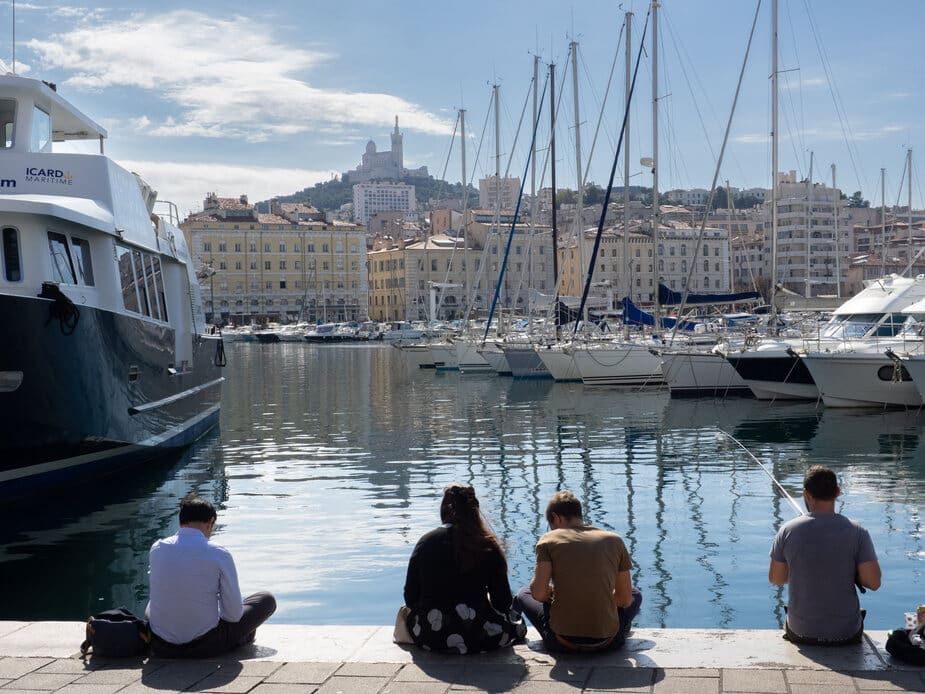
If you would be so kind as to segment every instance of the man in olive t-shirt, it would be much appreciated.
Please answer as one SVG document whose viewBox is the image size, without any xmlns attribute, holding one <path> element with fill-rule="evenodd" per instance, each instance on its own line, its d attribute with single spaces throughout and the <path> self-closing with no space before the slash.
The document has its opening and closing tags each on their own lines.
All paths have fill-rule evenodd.
<svg viewBox="0 0 925 694">
<path fill-rule="evenodd" d="M 581 502 L 570 491 L 560 491 L 553 496 L 545 512 L 550 531 L 542 536 L 536 546 L 536 568 L 530 585 L 519 592 L 514 601 L 514 609 L 523 612 L 540 633 L 548 650 L 564 652 L 610 650 L 622 645 L 641 604 L 642 594 L 632 586 L 629 572 L 632 562 L 622 539 L 614 533 L 583 524 Z"/>
</svg>

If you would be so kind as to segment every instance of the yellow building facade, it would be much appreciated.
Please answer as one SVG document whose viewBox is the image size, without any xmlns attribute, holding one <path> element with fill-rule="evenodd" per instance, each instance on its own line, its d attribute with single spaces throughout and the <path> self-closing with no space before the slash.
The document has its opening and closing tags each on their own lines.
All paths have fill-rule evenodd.
<svg viewBox="0 0 925 694">
<path fill-rule="evenodd" d="M 367 320 L 368 312 L 368 294 L 365 235 L 363 228 L 352 224 L 291 220 L 277 214 L 259 214 L 246 198 L 219 198 L 212 193 L 205 199 L 204 212 L 191 215 L 181 225 L 201 279 L 203 302 L 207 320 L 220 325 L 274 322 L 313 321 L 331 322 Z"/>
</svg>

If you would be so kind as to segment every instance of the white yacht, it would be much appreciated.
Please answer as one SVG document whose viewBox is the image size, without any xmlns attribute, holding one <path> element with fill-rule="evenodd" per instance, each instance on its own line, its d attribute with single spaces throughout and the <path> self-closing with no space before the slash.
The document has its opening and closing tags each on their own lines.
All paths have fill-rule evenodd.
<svg viewBox="0 0 925 694">
<path fill-rule="evenodd" d="M 900 332 L 906 317 L 901 313 L 905 308 L 925 297 L 925 275 L 911 278 L 894 275 L 867 281 L 863 290 L 837 308 L 829 321 L 817 335 L 799 335 L 784 337 L 761 337 L 754 335 L 751 340 L 726 352 L 726 357 L 753 392 L 756 398 L 764 400 L 783 399 L 800 399 L 817 400 L 820 395 L 819 389 L 804 360 L 799 359 L 797 351 L 813 353 L 838 350 L 845 341 L 876 337 L 883 338 L 895 336 Z"/>
<path fill-rule="evenodd" d="M 60 96 L 53 85 L 11 74 L 0 75 L 0 164 L 0 320 L 9 334 L 0 349 L 0 496 L 15 496 L 152 458 L 164 449 L 188 444 L 218 423 L 225 358 L 221 333 L 205 324 L 199 282 L 173 207 L 168 220 L 155 213 L 156 191 L 102 154 L 106 131 Z M 54 152 L 53 143 L 73 140 L 99 141 L 99 155 Z"/>
</svg>

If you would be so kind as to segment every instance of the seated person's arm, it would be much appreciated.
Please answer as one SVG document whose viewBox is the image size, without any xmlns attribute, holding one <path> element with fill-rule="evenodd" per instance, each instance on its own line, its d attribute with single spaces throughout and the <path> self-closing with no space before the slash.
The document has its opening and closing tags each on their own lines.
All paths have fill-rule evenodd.
<svg viewBox="0 0 925 694">
<path fill-rule="evenodd" d="M 881 569 L 877 560 L 862 562 L 857 565 L 857 572 L 856 576 L 861 585 L 868 589 L 876 591 L 881 586 Z"/>
<path fill-rule="evenodd" d="M 552 576 L 552 563 L 545 561 L 538 561 L 535 568 L 534 575 L 530 583 L 530 589 L 533 598 L 540 602 L 547 602 L 551 599 L 553 591 L 550 584 Z"/>
<path fill-rule="evenodd" d="M 499 552 L 492 560 L 493 568 L 487 583 L 490 604 L 499 612 L 504 613 L 510 610 L 513 598 L 507 576 L 505 563 L 502 555 Z"/>
<path fill-rule="evenodd" d="M 768 575 L 770 583 L 774 585 L 784 585 L 788 582 L 789 574 L 788 565 L 784 562 L 780 562 L 771 560 L 770 563 Z"/>
<path fill-rule="evenodd" d="M 615 605 L 619 607 L 629 607 L 633 602 L 631 578 L 629 571 L 620 571 L 617 575 L 613 596 Z"/>
</svg>

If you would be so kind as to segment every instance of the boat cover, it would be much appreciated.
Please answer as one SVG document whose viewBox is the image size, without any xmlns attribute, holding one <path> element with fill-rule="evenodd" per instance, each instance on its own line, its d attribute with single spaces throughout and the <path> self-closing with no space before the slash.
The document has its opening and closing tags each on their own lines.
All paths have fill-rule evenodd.
<svg viewBox="0 0 925 694">
<path fill-rule="evenodd" d="M 684 303 L 688 305 L 705 304 L 724 304 L 751 301 L 761 301 L 761 292 L 754 292 L 747 292 L 723 294 L 699 294 L 689 293 Z M 676 292 L 659 282 L 659 302 L 663 305 L 678 305 L 682 304 L 683 293 Z"/>
</svg>

